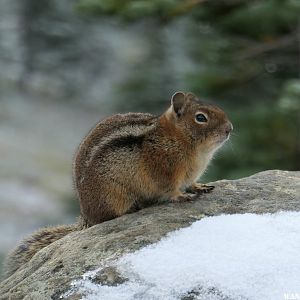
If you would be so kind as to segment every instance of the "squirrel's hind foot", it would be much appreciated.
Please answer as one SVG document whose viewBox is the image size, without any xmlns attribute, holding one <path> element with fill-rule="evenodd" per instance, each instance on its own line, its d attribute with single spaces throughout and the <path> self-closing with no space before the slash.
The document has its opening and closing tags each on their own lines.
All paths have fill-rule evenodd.
<svg viewBox="0 0 300 300">
<path fill-rule="evenodd" d="M 171 202 L 176 203 L 180 202 L 184 202 L 193 201 L 194 199 L 194 195 L 190 193 L 181 193 L 171 198 Z"/>
</svg>

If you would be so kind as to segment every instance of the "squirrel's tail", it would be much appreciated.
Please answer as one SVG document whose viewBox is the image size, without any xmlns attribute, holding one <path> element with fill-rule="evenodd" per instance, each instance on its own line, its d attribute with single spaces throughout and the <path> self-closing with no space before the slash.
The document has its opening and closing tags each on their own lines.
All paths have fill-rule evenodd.
<svg viewBox="0 0 300 300">
<path fill-rule="evenodd" d="M 21 241 L 17 247 L 8 255 L 4 263 L 4 277 L 7 278 L 17 271 L 20 267 L 31 259 L 38 251 L 52 243 L 62 238 L 66 235 L 70 233 L 75 231 L 80 230 L 79 224 L 74 224 L 70 225 L 65 225 L 54 227 L 49 227 L 43 228 L 37 231 L 30 236 Z"/>
</svg>

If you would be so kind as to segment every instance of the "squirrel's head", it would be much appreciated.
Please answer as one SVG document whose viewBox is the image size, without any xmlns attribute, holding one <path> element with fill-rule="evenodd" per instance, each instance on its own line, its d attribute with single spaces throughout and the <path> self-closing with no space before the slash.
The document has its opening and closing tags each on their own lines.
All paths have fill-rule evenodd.
<svg viewBox="0 0 300 300">
<path fill-rule="evenodd" d="M 212 151 L 220 147 L 229 137 L 230 133 L 233 129 L 232 125 L 224 111 L 216 106 L 204 103 L 197 98 L 194 94 L 190 93 L 176 92 L 172 97 L 171 102 L 171 106 L 167 113 L 171 121 L 196 143 L 204 147 L 208 151 Z"/>
</svg>

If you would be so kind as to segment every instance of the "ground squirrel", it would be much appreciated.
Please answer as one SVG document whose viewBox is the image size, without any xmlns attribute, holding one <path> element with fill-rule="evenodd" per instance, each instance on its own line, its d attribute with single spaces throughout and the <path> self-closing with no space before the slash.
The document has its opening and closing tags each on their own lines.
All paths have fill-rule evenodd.
<svg viewBox="0 0 300 300">
<path fill-rule="evenodd" d="M 44 247 L 71 232 L 115 218 L 153 201 L 160 199 L 169 199 L 176 202 L 191 200 L 193 194 L 210 191 L 214 187 L 200 184 L 196 182 L 200 175 L 204 172 L 214 153 L 228 139 L 233 127 L 226 115 L 220 108 L 202 102 L 192 93 L 176 92 L 171 99 L 171 105 L 166 112 L 159 116 L 142 113 L 117 114 L 98 123 L 88 134 L 80 145 L 74 161 L 74 181 L 81 208 L 81 220 L 78 224 L 42 229 L 20 243 L 16 249 L 9 255 L 6 261 L 6 276 L 13 274 L 21 265 L 30 260 L 35 253 Z"/>
</svg>

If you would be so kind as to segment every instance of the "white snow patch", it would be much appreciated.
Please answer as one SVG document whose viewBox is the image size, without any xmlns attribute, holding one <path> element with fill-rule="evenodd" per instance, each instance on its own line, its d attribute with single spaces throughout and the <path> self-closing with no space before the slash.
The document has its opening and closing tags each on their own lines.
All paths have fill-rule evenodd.
<svg viewBox="0 0 300 300">
<path fill-rule="evenodd" d="M 111 265 L 116 266 L 121 275 L 130 280 L 116 286 L 98 285 L 91 282 L 86 276 L 73 284 L 86 296 L 82 299 L 89 300 L 103 299 L 107 300 L 156 299 L 181 299 L 192 291 L 199 291 L 190 299 L 213 300 L 230 300 L 234 299 L 261 300 L 271 299 L 275 300 L 294 299 L 289 297 L 300 295 L 300 212 L 282 212 L 281 213 L 260 215 L 250 214 L 225 215 L 214 217 L 208 217 L 194 223 L 189 227 L 173 232 L 156 244 L 144 248 L 134 253 L 126 255 Z"/>
</svg>

